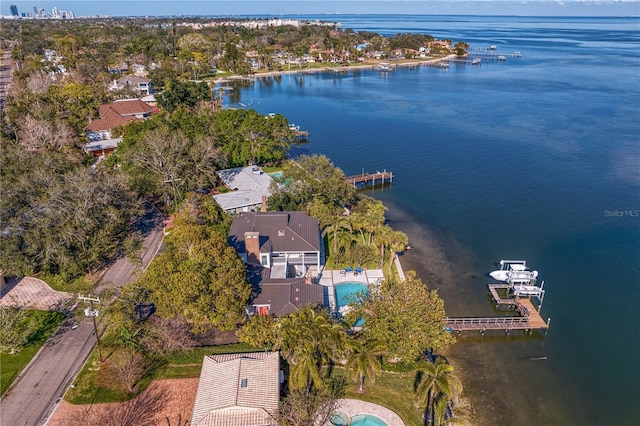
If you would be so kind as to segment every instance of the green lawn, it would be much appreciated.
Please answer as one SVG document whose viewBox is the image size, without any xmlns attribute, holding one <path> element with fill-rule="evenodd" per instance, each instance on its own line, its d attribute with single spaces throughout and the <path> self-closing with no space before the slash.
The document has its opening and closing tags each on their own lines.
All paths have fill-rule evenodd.
<svg viewBox="0 0 640 426">
<path fill-rule="evenodd" d="M 54 290 L 56 291 L 72 293 L 89 293 L 94 282 L 86 277 L 79 277 L 72 281 L 65 281 L 62 277 L 50 274 L 42 273 L 37 277 L 42 280 Z"/>
<path fill-rule="evenodd" d="M 38 321 L 40 325 L 31 335 L 29 339 L 29 343 L 18 353 L 13 355 L 10 354 L 0 353 L 0 394 L 3 394 L 40 349 L 52 333 L 55 331 L 65 318 L 64 314 L 58 312 L 36 311 L 27 311 L 27 321 Z"/>
<path fill-rule="evenodd" d="M 396 412 L 403 420 L 407 426 L 419 426 L 423 424 L 422 419 L 423 407 L 416 407 L 414 403 L 413 385 L 415 377 L 415 371 L 408 367 L 402 372 L 392 372 L 384 371 L 374 384 L 369 381 L 365 382 L 365 393 L 361 394 L 357 392 L 358 385 L 349 378 L 346 393 L 346 398 L 362 400 L 382 405 Z M 164 364 L 138 384 L 138 393 L 144 390 L 154 379 L 193 378 L 199 377 L 204 356 L 216 353 L 248 352 L 257 350 L 246 343 L 196 348 L 186 351 L 179 352 L 166 359 Z M 82 404 L 123 401 L 132 397 L 124 392 L 111 390 L 101 386 L 96 382 L 97 364 L 97 354 L 95 350 L 65 396 L 65 400 L 74 404 Z M 334 367 L 333 374 L 342 375 L 346 374 L 342 367 Z"/>
<path fill-rule="evenodd" d="M 185 351 L 177 352 L 170 356 L 144 379 L 138 383 L 136 395 L 143 391 L 154 379 L 199 378 L 203 359 L 205 355 L 254 351 L 258 349 L 246 344 L 235 344 L 195 348 Z M 65 400 L 74 404 L 83 404 L 126 401 L 133 396 L 123 391 L 113 390 L 102 386 L 97 382 L 98 360 L 97 352 L 95 349 L 65 396 Z M 103 350 L 107 357 L 109 352 Z"/>
<path fill-rule="evenodd" d="M 346 392 L 346 398 L 366 401 L 378 404 L 388 408 L 398 414 L 402 419 L 406 426 L 419 426 L 423 425 L 422 415 L 424 408 L 415 406 L 414 399 L 413 385 L 415 377 L 415 372 L 400 373 L 383 371 L 374 384 L 369 381 L 365 381 L 365 394 L 358 393 L 358 384 L 348 377 L 348 384 Z M 335 367 L 333 374 L 344 375 L 345 371 L 340 367 Z"/>
</svg>

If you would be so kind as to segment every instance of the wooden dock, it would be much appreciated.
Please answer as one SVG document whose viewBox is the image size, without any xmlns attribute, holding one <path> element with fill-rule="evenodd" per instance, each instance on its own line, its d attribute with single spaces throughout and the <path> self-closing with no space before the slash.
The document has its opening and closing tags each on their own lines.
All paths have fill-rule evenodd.
<svg viewBox="0 0 640 426">
<path fill-rule="evenodd" d="M 385 170 L 381 172 L 379 170 L 375 173 L 364 173 L 357 175 L 345 177 L 345 182 L 357 189 L 362 189 L 366 188 L 385 184 L 389 184 L 393 182 L 393 173 Z"/>
<path fill-rule="evenodd" d="M 550 319 L 545 322 L 529 298 L 503 298 L 499 295 L 498 290 L 502 289 L 506 290 L 510 287 L 506 284 L 489 284 L 489 289 L 496 306 L 502 305 L 513 306 L 520 316 L 512 316 L 465 318 L 446 318 L 446 325 L 449 330 L 459 332 L 463 331 L 476 330 L 482 333 L 486 330 L 503 330 L 508 333 L 512 330 L 520 330 L 531 331 L 537 329 L 542 329 L 547 330 L 549 327 Z"/>
</svg>

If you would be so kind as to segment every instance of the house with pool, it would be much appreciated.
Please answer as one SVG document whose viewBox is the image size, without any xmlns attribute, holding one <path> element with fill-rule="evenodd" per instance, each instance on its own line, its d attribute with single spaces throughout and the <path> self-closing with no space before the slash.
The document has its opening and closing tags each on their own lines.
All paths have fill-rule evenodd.
<svg viewBox="0 0 640 426">
<path fill-rule="evenodd" d="M 305 305 L 328 305 L 327 289 L 316 283 L 318 275 L 324 264 L 324 254 L 318 220 L 300 211 L 275 212 L 243 212 L 234 218 L 228 237 L 228 244 L 233 247 L 246 264 L 250 282 L 253 286 L 254 292 L 251 304 L 248 308 L 249 314 L 274 315 L 286 315 Z"/>
<path fill-rule="evenodd" d="M 325 253 L 318 220 L 302 211 L 293 211 L 253 212 L 241 212 L 235 217 L 228 235 L 228 244 L 233 247 L 246 264 L 250 282 L 253 286 L 254 292 L 251 304 L 248 308 L 249 314 L 274 315 L 286 315 L 305 305 L 323 305 L 331 312 L 339 315 L 353 299 L 384 279 L 384 274 L 382 270 L 355 267 L 338 270 L 329 270 L 324 268 Z"/>
</svg>

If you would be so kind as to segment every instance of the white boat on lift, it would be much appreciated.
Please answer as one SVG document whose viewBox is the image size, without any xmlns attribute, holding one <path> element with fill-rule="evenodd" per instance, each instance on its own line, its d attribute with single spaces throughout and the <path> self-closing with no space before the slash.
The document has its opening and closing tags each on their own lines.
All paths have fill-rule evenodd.
<svg viewBox="0 0 640 426">
<path fill-rule="evenodd" d="M 489 274 L 492 278 L 498 281 L 507 282 L 514 284 L 528 284 L 535 280 L 538 275 L 538 271 L 529 271 L 526 265 L 526 261 L 520 260 L 500 260 L 500 267 L 501 269 L 494 271 Z"/>
<path fill-rule="evenodd" d="M 492 278 L 499 281 L 515 283 L 527 283 L 535 280 L 538 275 L 538 271 L 534 271 L 520 270 L 500 270 L 494 271 L 489 274 Z"/>
</svg>

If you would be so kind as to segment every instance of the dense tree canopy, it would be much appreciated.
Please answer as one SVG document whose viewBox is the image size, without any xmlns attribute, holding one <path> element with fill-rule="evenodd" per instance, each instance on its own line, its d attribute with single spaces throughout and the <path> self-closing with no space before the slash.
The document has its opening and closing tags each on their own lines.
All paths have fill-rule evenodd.
<svg viewBox="0 0 640 426">
<path fill-rule="evenodd" d="M 202 221 L 202 217 L 188 207 L 177 215 L 171 234 L 165 238 L 165 250 L 157 256 L 145 272 L 134 285 L 149 290 L 149 300 L 155 304 L 158 315 L 167 319 L 177 317 L 187 321 L 194 332 L 203 331 L 212 326 L 222 330 L 234 329 L 246 315 L 244 309 L 251 293 L 251 287 L 246 281 L 244 264 L 233 248 L 227 245 L 226 236 Z"/>
<path fill-rule="evenodd" d="M 409 273 L 406 280 L 402 281 L 398 279 L 388 278 L 378 287 L 372 290 L 369 296 L 363 297 L 359 307 L 354 311 L 354 315 L 363 315 L 365 323 L 363 333 L 367 339 L 378 340 L 385 343 L 389 350 L 389 357 L 411 362 L 422 356 L 426 350 L 443 348 L 453 343 L 454 339 L 445 329 L 445 319 L 444 303 L 435 290 L 428 289 L 413 273 Z"/>
<path fill-rule="evenodd" d="M 276 185 L 271 189 L 275 196 L 270 202 L 269 208 L 277 210 L 281 210 L 283 206 L 276 203 L 288 198 L 301 209 L 306 209 L 307 205 L 313 201 L 318 201 L 331 206 L 342 206 L 352 203 L 354 195 L 354 189 L 345 184 L 343 171 L 332 164 L 326 156 L 314 154 L 310 156 L 304 155 L 298 157 L 285 163 L 281 180 L 282 185 Z M 283 197 L 280 193 L 286 193 L 288 197 Z"/>
<path fill-rule="evenodd" d="M 1 163 L 0 172 L 0 221 L 3 225 L 0 241 L 2 251 L 0 266 L 7 275 L 33 274 L 42 271 L 61 274 L 68 278 L 73 278 L 99 266 L 118 249 L 119 241 L 127 234 L 131 217 L 139 212 L 139 205 L 127 189 L 124 176 L 119 170 L 102 167 L 86 168 L 73 157 L 64 153 L 49 150 L 26 152 L 17 144 L 3 138 L 0 154 Z"/>
<path fill-rule="evenodd" d="M 160 107 L 165 110 L 171 112 L 182 106 L 189 108 L 193 108 L 201 101 L 211 100 L 213 96 L 212 92 L 207 83 L 202 82 L 198 83 L 188 81 L 186 82 L 175 80 L 164 81 L 165 91 L 156 95 L 156 99 Z"/>
</svg>

